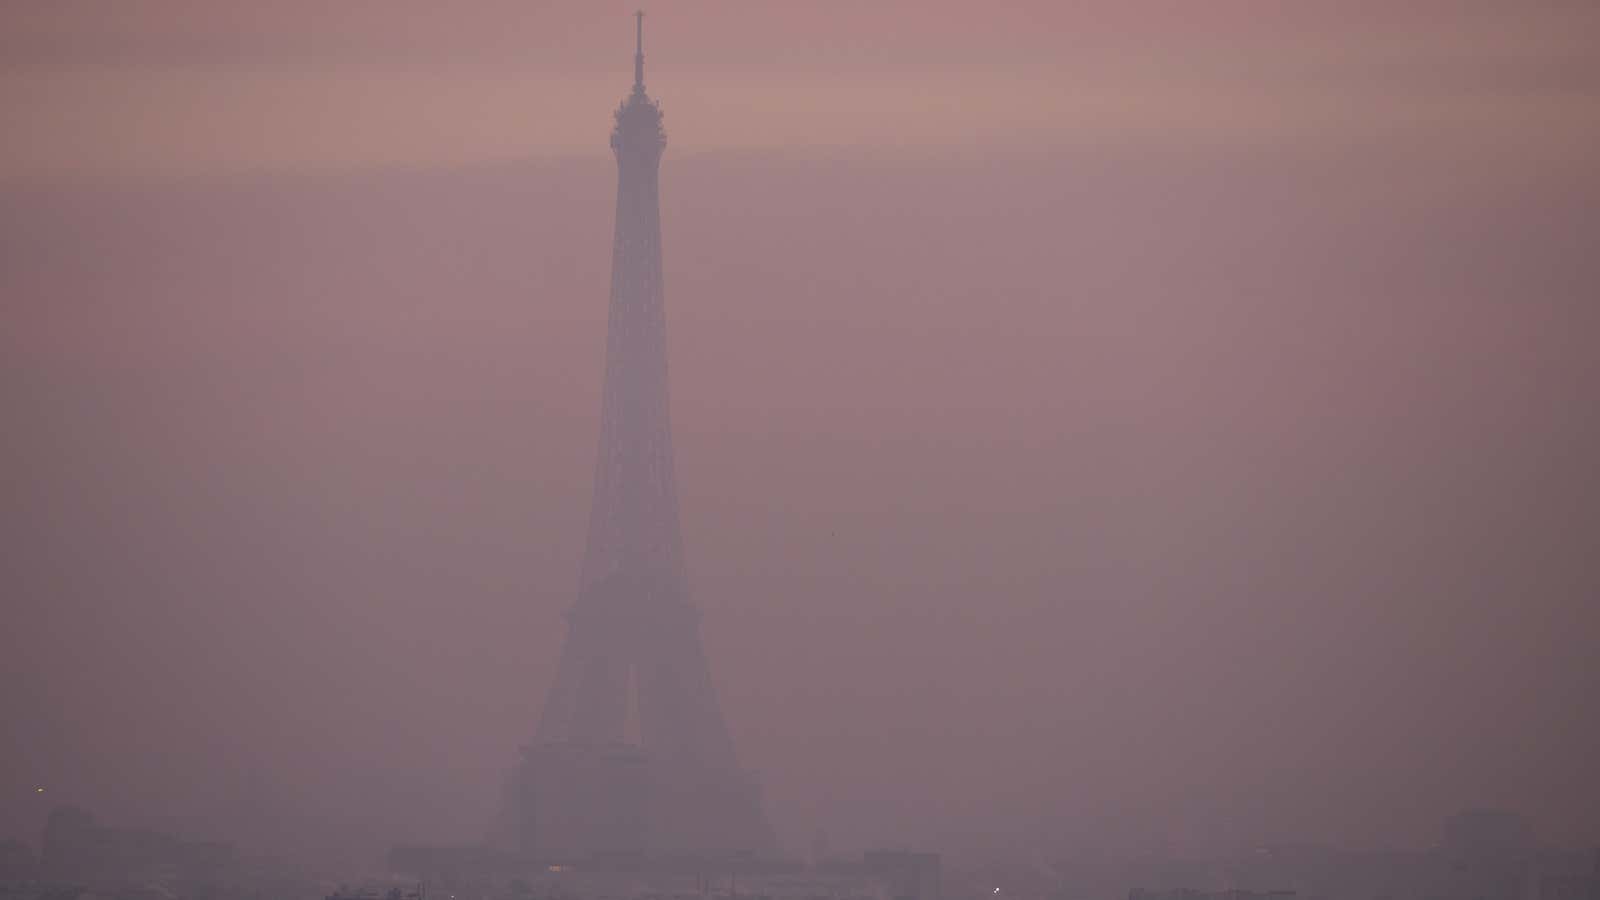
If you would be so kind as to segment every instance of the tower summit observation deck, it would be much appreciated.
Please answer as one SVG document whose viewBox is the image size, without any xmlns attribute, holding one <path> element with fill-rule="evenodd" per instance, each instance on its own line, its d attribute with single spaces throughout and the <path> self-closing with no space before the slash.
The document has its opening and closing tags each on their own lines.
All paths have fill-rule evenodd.
<svg viewBox="0 0 1600 900">
<path fill-rule="evenodd" d="M 760 809 L 759 786 L 738 765 L 698 634 L 698 612 L 690 602 L 680 525 L 670 428 L 659 200 L 659 165 L 666 142 L 659 106 L 645 93 L 642 12 L 637 14 L 633 89 L 617 109 L 611 138 L 618 178 L 601 427 L 585 555 L 555 683 L 512 786 L 512 816 L 518 849 L 545 859 L 623 853 L 713 853 L 771 850 L 773 837 Z"/>
</svg>

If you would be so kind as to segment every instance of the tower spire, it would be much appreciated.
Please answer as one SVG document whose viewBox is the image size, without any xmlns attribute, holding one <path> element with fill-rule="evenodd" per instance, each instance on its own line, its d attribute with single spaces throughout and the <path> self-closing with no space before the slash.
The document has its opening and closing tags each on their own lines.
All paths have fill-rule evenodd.
<svg viewBox="0 0 1600 900">
<path fill-rule="evenodd" d="M 642 23 L 644 15 L 643 10 L 639 10 L 634 14 L 636 21 L 635 82 L 634 86 L 636 90 L 643 91 L 644 83 L 643 69 L 644 63 L 644 57 L 642 43 Z"/>
</svg>

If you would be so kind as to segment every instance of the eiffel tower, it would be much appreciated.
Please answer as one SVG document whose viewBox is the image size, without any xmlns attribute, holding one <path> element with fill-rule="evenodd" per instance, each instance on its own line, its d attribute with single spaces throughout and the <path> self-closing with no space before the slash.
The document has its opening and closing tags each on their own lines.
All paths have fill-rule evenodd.
<svg viewBox="0 0 1600 900">
<path fill-rule="evenodd" d="M 775 842 L 760 809 L 759 785 L 739 767 L 698 634 L 698 612 L 690 601 L 680 526 L 671 438 L 663 290 L 658 168 L 666 142 L 660 109 L 644 90 L 643 12 L 637 14 L 633 89 L 616 111 L 611 143 L 617 163 L 618 183 L 601 428 L 589 527 L 576 601 L 566 614 L 568 627 L 556 679 L 512 787 L 514 829 L 521 852 L 548 859 L 636 853 L 667 854 L 769 851 Z"/>
</svg>

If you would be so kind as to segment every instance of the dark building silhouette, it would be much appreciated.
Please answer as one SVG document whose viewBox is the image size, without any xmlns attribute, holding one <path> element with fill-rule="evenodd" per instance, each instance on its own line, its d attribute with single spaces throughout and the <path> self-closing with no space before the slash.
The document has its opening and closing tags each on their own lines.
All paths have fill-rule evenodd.
<svg viewBox="0 0 1600 900">
<path fill-rule="evenodd" d="M 1209 860 L 1169 861 L 1114 866 L 1110 874 L 1130 886 L 1141 886 L 1144 900 L 1217 897 L 1224 889 L 1267 894 L 1289 891 L 1309 900 L 1463 900 L 1600 900 L 1600 856 L 1539 845 L 1527 820 L 1514 812 L 1477 808 L 1452 815 L 1443 822 L 1440 842 L 1428 849 L 1345 849 L 1326 846 L 1286 844 L 1261 846 L 1240 855 Z M 1075 870 L 1063 896 L 1104 894 L 1107 871 Z"/>
<path fill-rule="evenodd" d="M 354 888 L 342 887 L 326 896 L 325 900 L 424 900 L 425 895 L 421 887 L 409 889 L 398 887 L 383 888 L 377 887 Z"/>
<path fill-rule="evenodd" d="M 62 806 L 51 812 L 44 831 L 37 876 L 43 881 L 97 885 L 125 885 L 131 882 L 159 882 L 183 886 L 193 894 L 202 886 L 215 885 L 229 879 L 235 866 L 234 848 L 226 843 L 185 841 L 171 835 L 145 829 L 102 826 L 88 811 L 72 806 Z"/>
<path fill-rule="evenodd" d="M 29 881 L 38 878 L 38 860 L 31 847 L 19 840 L 12 839 L 0 841 L 0 883 Z"/>
<path fill-rule="evenodd" d="M 881 850 L 864 853 L 863 866 L 867 873 L 882 880 L 889 900 L 941 900 L 941 873 L 940 856 L 936 853 Z"/>
<path fill-rule="evenodd" d="M 1546 873 L 1539 879 L 1538 900 L 1600 900 L 1600 848 L 1592 852 L 1590 869 L 1586 872 L 1570 872 Z"/>
<path fill-rule="evenodd" d="M 679 518 L 670 428 L 658 191 L 659 162 L 666 143 L 660 109 L 645 91 L 640 13 L 633 89 L 616 112 L 611 144 L 619 169 L 601 430 L 587 543 L 576 602 L 567 612 L 568 630 L 556 679 L 536 731 L 512 784 L 509 827 L 516 850 L 548 858 L 649 853 L 761 852 L 772 848 L 773 837 L 761 811 L 758 785 L 738 764 L 700 642 L 697 611 L 690 600 Z"/>
<path fill-rule="evenodd" d="M 1294 900 L 1295 891 L 1267 891 L 1227 890 L 1210 892 L 1188 889 L 1165 891 L 1151 891 L 1136 889 L 1129 892 L 1127 900 Z"/>
<path fill-rule="evenodd" d="M 1442 844 L 1444 851 L 1459 859 L 1513 859 L 1526 854 L 1533 844 L 1530 826 L 1521 816 L 1508 811 L 1492 809 L 1473 809 L 1459 812 L 1447 818 L 1442 827 Z"/>
</svg>

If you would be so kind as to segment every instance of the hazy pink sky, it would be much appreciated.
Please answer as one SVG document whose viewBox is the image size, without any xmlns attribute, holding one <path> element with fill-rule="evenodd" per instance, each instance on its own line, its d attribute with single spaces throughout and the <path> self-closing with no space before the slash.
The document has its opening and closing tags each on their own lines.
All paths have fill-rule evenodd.
<svg viewBox="0 0 1600 900">
<path fill-rule="evenodd" d="M 791 850 L 825 827 L 838 848 L 907 843 L 945 850 L 1226 849 L 1274 839 L 1426 845 L 1443 814 L 1478 804 L 1522 809 L 1548 841 L 1594 845 L 1600 740 L 1595 496 L 1600 95 L 1593 3 L 923 3 L 670 3 L 648 9 L 648 81 L 667 115 L 663 197 L 673 401 L 688 558 L 712 667 L 743 762 L 764 773 L 770 814 Z M 606 133 L 631 75 L 631 4 L 89 2 L 0 10 L 0 472 L 7 626 L 0 629 L 0 835 L 33 836 L 52 802 L 76 798 L 116 821 L 162 824 L 291 849 L 475 838 L 549 688 L 582 549 L 597 426 L 614 185 Z"/>
<path fill-rule="evenodd" d="M 736 149 L 912 153 L 959 147 L 979 152 L 1088 146 L 1119 148 L 1188 144 L 1309 149 L 1452 142 L 1531 165 L 1584 161 L 1600 133 L 1593 101 L 1599 70 L 1591 48 L 1599 18 L 1590 4 L 1425 3 L 1097 3 L 677 3 L 650 10 L 650 81 L 669 111 L 677 154 Z M 127 2 L 69 2 L 11 6 L 4 14 L 0 100 L 10 137 L 0 148 L 0 175 L 197 173 L 463 164 L 606 152 L 597 140 L 629 62 L 627 3 L 484 2 L 443 6 L 418 0 L 382 3 Z"/>
</svg>

